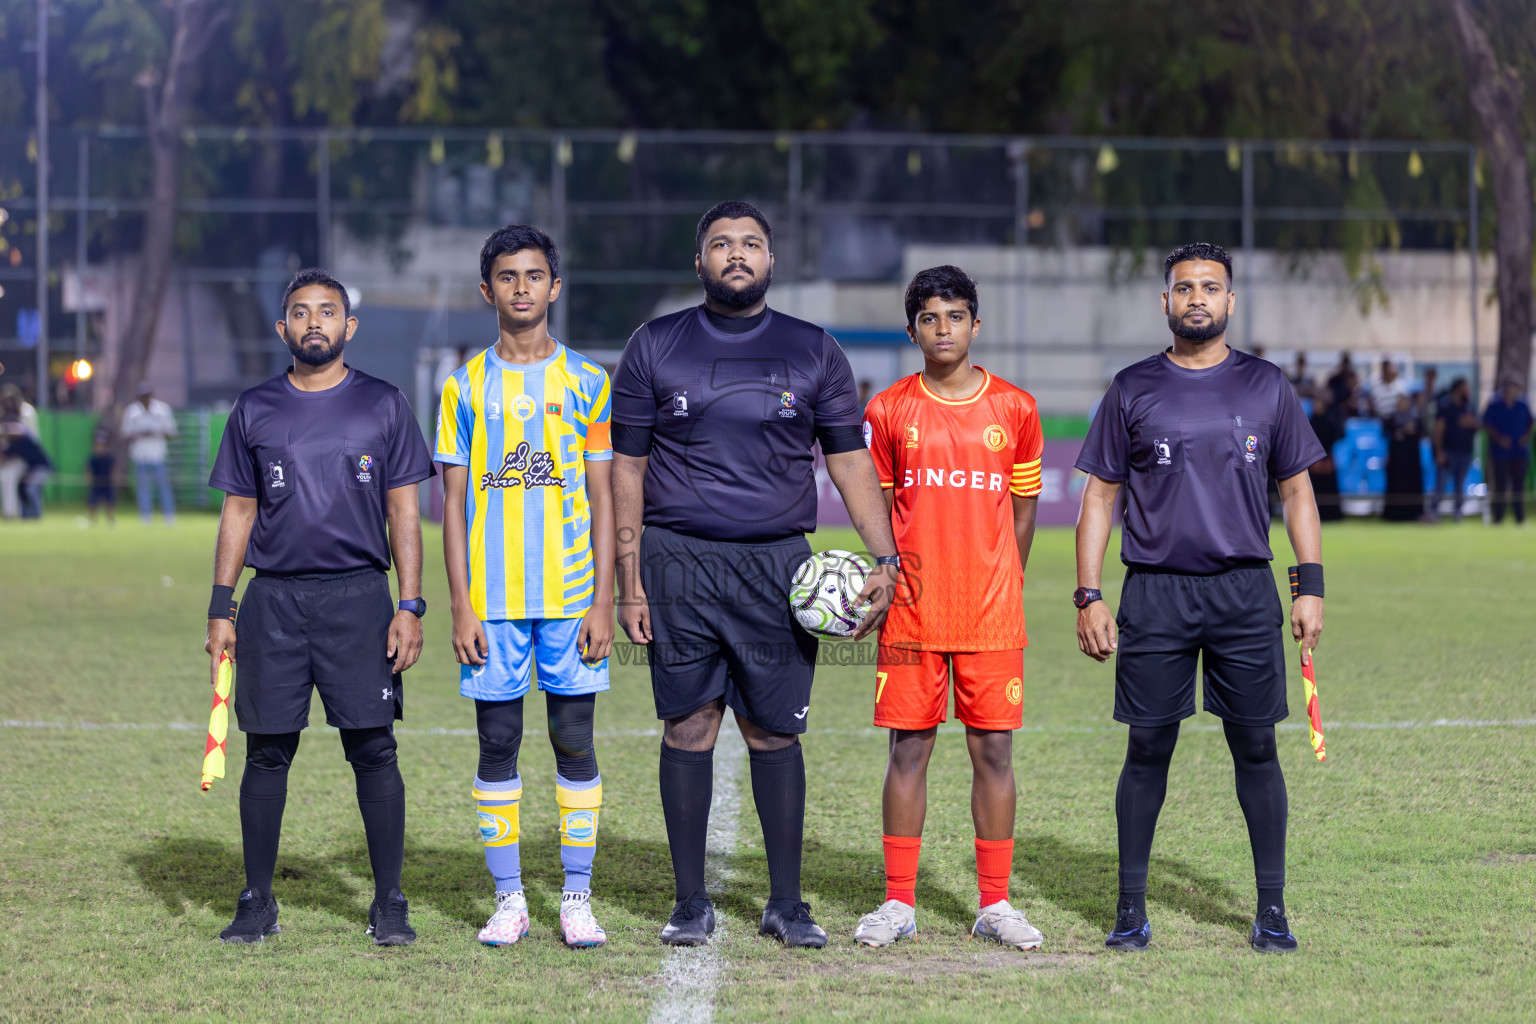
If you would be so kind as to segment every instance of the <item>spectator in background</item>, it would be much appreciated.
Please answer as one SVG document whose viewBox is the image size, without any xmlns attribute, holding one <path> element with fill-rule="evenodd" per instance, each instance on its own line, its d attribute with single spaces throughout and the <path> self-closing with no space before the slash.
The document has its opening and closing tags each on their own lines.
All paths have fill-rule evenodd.
<svg viewBox="0 0 1536 1024">
<path fill-rule="evenodd" d="M 122 432 L 129 442 L 129 455 L 135 467 L 137 498 L 141 517 L 146 524 L 153 519 L 153 490 L 158 487 L 163 518 L 168 524 L 174 521 L 174 501 L 166 462 L 168 441 L 176 435 L 176 426 L 171 407 L 153 397 L 152 388 L 147 382 L 140 386 L 137 399 L 128 405 L 123 414 Z"/>
<path fill-rule="evenodd" d="M 19 512 L 22 519 L 40 518 L 42 511 L 43 486 L 52 473 L 53 464 L 35 437 L 29 435 L 19 419 L 0 423 L 0 444 L 3 448 L 3 458 L 7 464 L 21 463 L 22 469 L 19 475 Z"/>
<path fill-rule="evenodd" d="M 1422 386 L 1413 396 L 1413 407 L 1420 421 L 1420 435 L 1430 441 L 1432 458 L 1436 467 L 1440 466 L 1439 434 L 1437 427 L 1440 397 L 1437 388 L 1438 371 L 1435 366 L 1424 368 Z M 1437 471 L 1433 493 L 1425 495 L 1425 517 L 1427 521 L 1438 521 L 1438 510 L 1441 487 Z"/>
<path fill-rule="evenodd" d="M 873 386 L 872 381 L 865 379 L 859 381 L 857 387 L 857 398 L 861 411 L 866 407 L 872 396 Z"/>
<path fill-rule="evenodd" d="M 1486 409 L 1482 421 L 1488 435 L 1491 472 L 1490 495 L 1493 524 L 1499 524 L 1503 518 L 1507 500 L 1512 505 L 1516 524 L 1524 524 L 1524 495 L 1533 423 L 1532 412 L 1522 396 L 1520 382 L 1512 376 L 1505 376 L 1501 382 L 1500 393 L 1493 398 Z"/>
<path fill-rule="evenodd" d="M 1352 364 L 1350 353 L 1344 350 L 1341 355 L 1339 364 L 1327 380 L 1326 385 L 1331 394 L 1331 405 L 1337 408 L 1345 405 L 1353 389 L 1358 383 L 1358 377 Z"/>
<path fill-rule="evenodd" d="M 1457 377 L 1452 382 L 1446 394 L 1440 399 L 1435 429 L 1436 462 L 1438 467 L 1435 502 L 1438 507 L 1440 496 L 1449 488 L 1453 504 L 1452 514 L 1456 522 L 1462 521 L 1462 506 L 1465 499 L 1466 481 L 1473 460 L 1475 439 L 1478 431 L 1478 418 L 1472 407 L 1468 381 L 1463 377 Z"/>
<path fill-rule="evenodd" d="M 1386 476 L 1386 492 L 1383 516 L 1387 521 L 1413 522 L 1425 519 L 1424 506 L 1421 445 L 1422 435 L 1421 422 L 1410 395 L 1404 392 L 1398 394 L 1395 409 L 1382 421 L 1389 443 Z M 1384 369 L 1391 364 L 1383 363 Z"/>
<path fill-rule="evenodd" d="M 8 439 L 13 436 L 29 436 L 35 439 L 37 435 L 37 413 L 24 399 L 19 389 L 13 383 L 0 387 L 0 517 L 12 519 L 21 515 L 23 479 L 27 472 L 27 463 L 19 453 L 9 453 Z"/>
<path fill-rule="evenodd" d="M 1398 373 L 1397 365 L 1389 359 L 1383 359 L 1380 368 L 1380 379 L 1373 384 L 1368 393 L 1373 414 L 1383 421 L 1384 427 L 1395 419 L 1401 408 L 1401 400 L 1409 398 L 1409 393 L 1405 382 Z"/>
<path fill-rule="evenodd" d="M 1326 388 L 1315 391 L 1312 412 L 1308 421 L 1327 455 L 1311 467 L 1309 471 L 1320 519 L 1324 521 L 1336 521 L 1342 518 L 1336 466 L 1334 459 L 1334 445 L 1343 438 L 1342 421 L 1331 404 L 1331 392 Z"/>
<path fill-rule="evenodd" d="M 1288 377 L 1298 397 L 1304 399 L 1310 399 L 1314 397 L 1314 384 L 1308 372 L 1307 359 L 1305 352 L 1300 352 L 1296 354 L 1294 371 Z"/>
<path fill-rule="evenodd" d="M 92 454 L 88 462 L 88 473 L 89 481 L 88 504 L 90 519 L 94 525 L 98 509 L 104 507 L 108 524 L 115 525 L 115 458 L 105 437 L 97 436 L 93 442 Z"/>
<path fill-rule="evenodd" d="M 34 406 L 26 401 L 21 390 L 14 384 L 9 383 L 0 388 L 0 415 L 8 422 L 19 422 L 25 434 L 35 440 L 40 438 L 38 414 Z"/>
</svg>

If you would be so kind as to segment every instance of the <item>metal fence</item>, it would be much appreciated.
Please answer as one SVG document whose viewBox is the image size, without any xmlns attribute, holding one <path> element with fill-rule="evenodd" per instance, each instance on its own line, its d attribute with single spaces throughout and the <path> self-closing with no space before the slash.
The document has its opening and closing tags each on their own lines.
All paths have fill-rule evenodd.
<svg viewBox="0 0 1536 1024">
<path fill-rule="evenodd" d="M 423 230 L 480 235 L 508 221 L 528 221 L 549 229 L 564 250 L 565 299 L 555 305 L 554 333 L 583 350 L 615 349 L 668 291 L 694 286 L 692 231 L 702 209 L 723 197 L 756 200 L 774 222 L 778 281 L 882 282 L 901 274 L 903 246 L 915 243 L 1048 247 L 1095 245 L 1122 248 L 1129 258 L 1198 236 L 1241 251 L 1342 252 L 1353 257 L 1384 249 L 1477 251 L 1485 225 L 1477 153 L 1470 145 L 1395 142 L 1246 141 L 829 133 L 665 132 L 388 129 L 263 131 L 206 126 L 185 133 L 175 281 L 203 285 L 215 296 L 221 330 L 235 339 L 234 369 L 200 370 L 188 344 L 189 397 L 218 398 L 273 372 L 282 354 L 269 332 L 281 287 L 298 265 L 331 265 L 340 247 L 370 256 L 349 280 L 364 292 L 399 288 L 399 267 L 437 277 L 419 307 L 423 345 L 452 343 L 429 332 L 477 282 L 471 265 L 416 268 Z M 104 318 L 67 310 L 64 293 L 72 268 L 132 262 L 147 206 L 148 152 L 136 128 L 53 131 L 49 213 L 52 370 L 109 342 Z M 0 131 L 0 289 L 0 359 L 32 362 L 15 335 L 19 312 L 34 305 L 37 238 L 34 149 L 26 133 Z M 203 314 L 184 308 L 180 330 L 196 339 Z M 1476 258 L 1467 309 L 1476 348 Z M 1240 339 L 1252 338 L 1252 323 L 1238 323 Z"/>
</svg>

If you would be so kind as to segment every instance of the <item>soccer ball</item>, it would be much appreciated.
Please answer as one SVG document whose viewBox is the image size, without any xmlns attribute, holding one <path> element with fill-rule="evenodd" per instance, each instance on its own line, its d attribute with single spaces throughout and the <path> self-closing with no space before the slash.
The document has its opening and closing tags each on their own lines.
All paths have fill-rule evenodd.
<svg viewBox="0 0 1536 1024">
<path fill-rule="evenodd" d="M 790 591 L 790 606 L 795 619 L 805 630 L 819 637 L 838 638 L 851 636 L 863 616 L 865 603 L 857 599 L 872 569 L 871 565 L 855 554 L 841 550 L 829 550 L 813 554 L 796 569 Z"/>
</svg>

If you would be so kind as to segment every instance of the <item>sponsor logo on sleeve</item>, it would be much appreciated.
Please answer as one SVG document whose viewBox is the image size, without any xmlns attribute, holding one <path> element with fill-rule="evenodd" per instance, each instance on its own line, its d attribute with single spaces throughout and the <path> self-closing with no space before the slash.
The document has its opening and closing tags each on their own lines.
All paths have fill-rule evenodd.
<svg viewBox="0 0 1536 1024">
<path fill-rule="evenodd" d="M 869 421 L 865 421 L 862 426 L 863 436 L 864 443 L 867 449 L 872 448 L 872 425 Z"/>
</svg>

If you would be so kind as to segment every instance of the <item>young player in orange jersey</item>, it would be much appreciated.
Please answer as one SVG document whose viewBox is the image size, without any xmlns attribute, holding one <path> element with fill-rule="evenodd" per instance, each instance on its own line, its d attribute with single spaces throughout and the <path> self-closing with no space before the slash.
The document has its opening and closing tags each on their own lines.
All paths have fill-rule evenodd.
<svg viewBox="0 0 1536 1024">
<path fill-rule="evenodd" d="M 864 432 L 892 513 L 894 533 L 903 561 L 898 595 L 880 634 L 874 724 L 892 730 L 882 803 L 887 892 L 885 904 L 861 919 L 854 937 L 867 946 L 881 946 L 915 936 L 915 884 L 926 806 L 926 772 L 940 722 L 945 721 L 952 672 L 957 716 L 964 724 L 973 770 L 972 800 L 980 903 L 972 932 L 1024 950 L 1040 946 L 1043 937 L 1007 899 L 1013 856 L 1016 791 L 1012 761 L 1012 731 L 1022 725 L 1023 648 L 1027 643 L 1022 602 L 1022 579 L 1033 536 L 1041 479 L 1042 432 L 1032 396 L 971 363 L 968 352 L 979 330 L 976 283 L 958 267 L 942 266 L 917 273 L 904 295 L 909 335 L 925 355 L 925 369 L 875 396 L 865 411 Z"/>
</svg>

